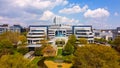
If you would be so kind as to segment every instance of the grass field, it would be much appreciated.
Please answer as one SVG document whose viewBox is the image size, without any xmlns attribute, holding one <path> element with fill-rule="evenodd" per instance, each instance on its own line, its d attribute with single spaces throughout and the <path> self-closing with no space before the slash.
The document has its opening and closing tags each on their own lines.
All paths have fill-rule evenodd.
<svg viewBox="0 0 120 68">
<path fill-rule="evenodd" d="M 58 49 L 57 55 L 60 56 L 62 55 L 62 49 Z"/>
</svg>

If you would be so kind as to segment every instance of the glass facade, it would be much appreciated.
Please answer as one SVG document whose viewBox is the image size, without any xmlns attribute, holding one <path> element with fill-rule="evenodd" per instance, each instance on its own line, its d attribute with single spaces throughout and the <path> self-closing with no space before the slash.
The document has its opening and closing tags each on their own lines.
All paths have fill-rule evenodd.
<svg viewBox="0 0 120 68">
<path fill-rule="evenodd" d="M 66 35 L 64 34 L 65 32 L 61 30 L 59 30 L 55 32 L 55 36 L 58 37 L 64 37 Z"/>
</svg>

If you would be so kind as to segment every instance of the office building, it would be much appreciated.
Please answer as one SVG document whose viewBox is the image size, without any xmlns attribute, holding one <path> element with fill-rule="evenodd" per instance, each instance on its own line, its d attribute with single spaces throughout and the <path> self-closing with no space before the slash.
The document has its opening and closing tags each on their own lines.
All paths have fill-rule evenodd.
<svg viewBox="0 0 120 68">
<path fill-rule="evenodd" d="M 88 25 L 66 25 L 56 24 L 54 25 L 30 25 L 29 28 L 30 29 L 27 35 L 28 44 L 38 44 L 36 43 L 43 39 L 45 38 L 43 37 L 49 38 L 51 40 L 58 37 L 60 38 L 67 37 L 73 34 L 75 35 L 77 39 L 82 38 L 86 38 L 87 39 L 89 43 L 93 43 L 94 41 L 94 37 L 92 29 L 92 26 Z"/>
</svg>

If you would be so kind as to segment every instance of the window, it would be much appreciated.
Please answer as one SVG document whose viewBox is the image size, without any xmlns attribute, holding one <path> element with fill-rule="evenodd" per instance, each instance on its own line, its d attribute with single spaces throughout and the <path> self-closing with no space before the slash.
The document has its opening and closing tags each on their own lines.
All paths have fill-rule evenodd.
<svg viewBox="0 0 120 68">
<path fill-rule="evenodd" d="M 43 35 L 45 33 L 29 33 L 29 35 L 41 35 L 42 34 Z"/>
<path fill-rule="evenodd" d="M 31 32 L 44 32 L 44 30 L 31 30 Z"/>
<path fill-rule="evenodd" d="M 87 33 L 77 33 L 76 31 L 76 34 L 83 35 L 87 35 Z"/>
<path fill-rule="evenodd" d="M 76 30 L 76 32 L 89 32 L 89 30 Z"/>
</svg>

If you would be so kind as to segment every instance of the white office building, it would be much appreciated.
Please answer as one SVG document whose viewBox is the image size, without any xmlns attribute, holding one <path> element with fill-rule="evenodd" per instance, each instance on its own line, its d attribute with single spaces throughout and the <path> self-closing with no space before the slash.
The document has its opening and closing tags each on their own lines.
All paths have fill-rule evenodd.
<svg viewBox="0 0 120 68">
<path fill-rule="evenodd" d="M 94 37 L 92 29 L 92 26 L 88 25 L 71 25 L 73 26 L 69 25 L 65 25 L 57 24 L 59 25 L 56 24 L 54 25 L 33 25 L 29 26 L 29 31 L 27 35 L 28 44 L 37 44 L 37 42 L 38 42 L 45 37 L 50 39 L 51 40 L 58 37 L 60 37 L 58 38 L 62 37 L 60 38 L 67 37 L 73 34 L 78 38 L 86 38 L 87 39 L 89 43 L 93 43 L 94 41 Z"/>
</svg>

